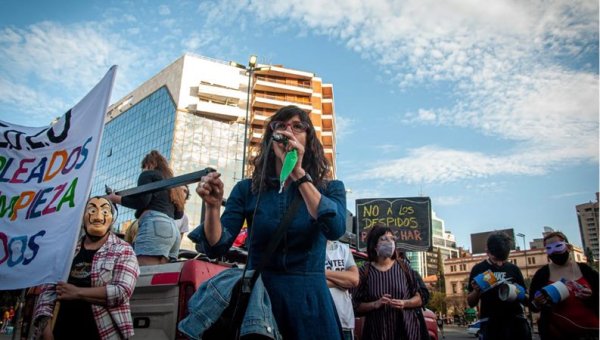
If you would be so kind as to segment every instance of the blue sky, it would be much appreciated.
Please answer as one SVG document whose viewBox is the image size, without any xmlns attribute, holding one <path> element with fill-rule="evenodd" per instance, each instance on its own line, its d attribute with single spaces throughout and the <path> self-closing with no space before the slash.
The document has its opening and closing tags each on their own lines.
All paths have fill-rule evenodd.
<svg viewBox="0 0 600 340">
<path fill-rule="evenodd" d="M 574 205 L 594 200 L 598 185 L 599 102 L 598 69 L 598 2 L 573 0 L 545 1 L 485 1 L 463 0 L 356 1 L 352 0 L 306 1 L 18 1 L 0 0 L 0 120 L 31 126 L 44 126 L 78 102 L 113 64 L 120 65 L 112 101 L 117 100 L 186 52 L 244 63 L 252 53 L 258 56 L 259 62 L 312 71 L 334 87 L 337 130 L 338 176 L 350 190 L 347 203 L 352 211 L 355 198 L 431 196 L 433 208 L 457 238 L 459 245 L 470 247 L 469 233 L 510 227 L 527 235 L 527 240 L 541 236 L 543 225 L 564 231 L 574 244 L 581 245 Z"/>
</svg>

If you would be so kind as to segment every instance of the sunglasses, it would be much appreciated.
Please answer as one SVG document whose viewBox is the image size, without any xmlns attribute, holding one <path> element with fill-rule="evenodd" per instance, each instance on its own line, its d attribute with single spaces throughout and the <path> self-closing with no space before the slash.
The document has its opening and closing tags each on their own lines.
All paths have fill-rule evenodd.
<svg viewBox="0 0 600 340">
<path fill-rule="evenodd" d="M 290 123 L 286 123 L 282 121 L 274 121 L 269 124 L 272 130 L 275 131 L 284 131 L 288 129 L 286 128 L 291 127 L 293 133 L 300 133 L 305 132 L 308 128 L 309 127 L 307 123 L 300 121 L 295 121 Z"/>
<path fill-rule="evenodd" d="M 563 241 L 559 241 L 557 242 L 551 243 L 545 246 L 546 252 L 549 255 L 555 253 L 563 253 L 567 248 L 567 243 Z"/>
</svg>

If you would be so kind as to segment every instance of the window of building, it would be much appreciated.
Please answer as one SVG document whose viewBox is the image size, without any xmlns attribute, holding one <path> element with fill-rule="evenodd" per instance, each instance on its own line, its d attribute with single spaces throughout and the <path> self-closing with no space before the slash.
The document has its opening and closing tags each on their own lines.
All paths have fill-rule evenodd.
<svg viewBox="0 0 600 340">
<path fill-rule="evenodd" d="M 451 265 L 450 267 L 450 271 L 453 272 L 457 271 L 456 270 L 456 265 Z"/>
<path fill-rule="evenodd" d="M 536 257 L 528 257 L 527 260 L 529 265 L 532 265 L 536 263 L 535 258 Z"/>
<path fill-rule="evenodd" d="M 466 271 L 467 269 L 467 268 L 466 264 L 460 264 L 460 270 L 462 271 Z"/>
<path fill-rule="evenodd" d="M 96 175 L 93 180 L 92 195 L 104 195 L 106 184 L 117 191 L 137 186 L 137 178 L 141 172 L 140 161 L 151 150 L 156 149 L 166 158 L 170 160 L 175 126 L 176 107 L 166 87 L 162 87 L 134 105 L 129 105 L 132 101 L 130 97 L 120 105 L 124 111 L 105 125 L 96 167 Z M 118 232 L 122 223 L 135 220 L 134 214 L 135 210 L 124 208 L 120 212 L 114 227 Z"/>
<path fill-rule="evenodd" d="M 517 260 L 515 259 L 510 259 L 509 261 L 515 265 L 517 265 Z"/>
<path fill-rule="evenodd" d="M 456 282 L 453 282 L 451 283 L 452 287 L 452 292 L 453 294 L 457 294 L 457 286 Z"/>
</svg>

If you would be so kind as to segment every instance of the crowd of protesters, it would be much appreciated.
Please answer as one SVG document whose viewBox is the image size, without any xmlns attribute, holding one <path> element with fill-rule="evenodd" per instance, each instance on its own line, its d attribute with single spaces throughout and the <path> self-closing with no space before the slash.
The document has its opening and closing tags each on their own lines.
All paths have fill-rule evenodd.
<svg viewBox="0 0 600 340">
<path fill-rule="evenodd" d="M 225 253 L 232 245 L 246 247 L 250 253 L 247 265 L 253 269 L 263 261 L 262 254 L 290 205 L 298 199 L 301 203 L 287 230 L 284 242 L 266 262 L 260 276 L 271 301 L 272 312 L 283 339 L 353 339 L 355 335 L 355 318 L 364 317 L 361 340 L 425 339 L 429 337 L 423 313 L 430 295 L 421 278 L 396 246 L 394 230 L 379 224 L 360 236 L 366 242 L 368 260 L 359 269 L 348 246 L 337 240 L 345 230 L 346 198 L 343 182 L 330 179 L 327 160 L 309 116 L 294 105 L 278 110 L 268 122 L 254 166 L 252 178 L 240 181 L 232 190 L 222 214 L 224 188 L 218 171 L 203 177 L 195 191 L 204 201 L 206 211 L 204 221 L 190 235 L 199 250 L 212 257 Z M 176 260 L 183 233 L 188 231 L 188 221 L 183 208 L 190 194 L 187 186 L 129 197 L 121 197 L 113 193 L 88 200 L 82 226 L 83 233 L 76 249 L 68 281 L 43 286 L 33 317 L 34 337 L 49 339 L 126 339 L 134 335 L 129 303 L 141 265 L 161 264 Z M 543 238 L 550 263 L 538 270 L 525 297 L 520 299 L 506 299 L 500 294 L 501 284 L 484 285 L 481 277 L 487 275 L 495 282 L 528 288 L 519 268 L 508 261 L 512 241 L 505 234 L 495 233 L 487 240 L 487 258 L 473 267 L 469 278 L 467 303 L 478 308 L 481 321 L 480 339 L 532 339 L 532 329 L 525 316 L 524 306 L 540 312 L 539 333 L 542 339 L 598 339 L 598 272 L 583 264 L 575 262 L 570 255 L 572 248 L 563 233 L 555 232 Z M 138 186 L 174 177 L 164 156 L 156 151 L 152 151 L 142 160 Z M 111 230 L 117 213 L 116 204 L 135 209 L 136 220 L 122 242 Z M 557 301 L 545 293 L 545 287 L 560 281 L 569 286 L 569 298 Z M 294 149 L 298 160 L 281 183 L 287 153 Z M 4 316 L 3 328 L 11 321 Z"/>
<path fill-rule="evenodd" d="M 481 339 L 532 339 L 532 326 L 526 318 L 524 307 L 528 306 L 532 311 L 542 311 L 538 323 L 539 335 L 541 339 L 598 339 L 599 324 L 598 295 L 598 273 L 586 264 L 575 262 L 571 254 L 572 248 L 563 232 L 553 232 L 546 235 L 543 240 L 549 263 L 536 271 L 528 291 L 520 269 L 515 265 L 508 261 L 512 240 L 504 233 L 495 233 L 489 236 L 487 243 L 488 258 L 472 268 L 469 279 L 467 303 L 472 307 L 479 306 Z M 510 287 L 526 291 L 510 299 L 501 289 Z M 487 276 L 496 283 L 488 286 L 485 280 L 478 279 Z"/>
</svg>

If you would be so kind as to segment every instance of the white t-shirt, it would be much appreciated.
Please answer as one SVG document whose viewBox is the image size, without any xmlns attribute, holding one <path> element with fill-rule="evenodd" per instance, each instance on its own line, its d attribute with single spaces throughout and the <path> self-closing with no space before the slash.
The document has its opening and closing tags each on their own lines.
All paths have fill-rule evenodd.
<svg viewBox="0 0 600 340">
<path fill-rule="evenodd" d="M 175 221 L 176 226 L 177 226 L 180 233 L 185 233 L 189 231 L 189 223 L 187 215 L 184 213 L 182 218 Z"/>
<path fill-rule="evenodd" d="M 335 271 L 344 271 L 356 265 L 348 245 L 337 241 L 328 242 L 326 248 L 326 258 L 325 269 Z M 353 309 L 351 298 L 349 291 L 345 289 L 335 288 L 330 288 L 330 291 L 335 304 L 342 327 L 349 329 L 353 329 L 355 324 Z"/>
</svg>

